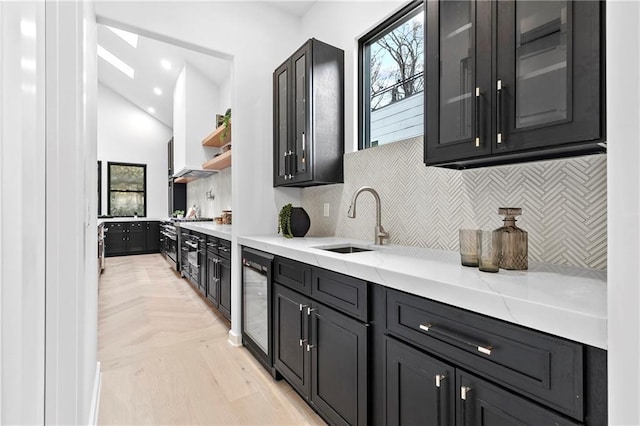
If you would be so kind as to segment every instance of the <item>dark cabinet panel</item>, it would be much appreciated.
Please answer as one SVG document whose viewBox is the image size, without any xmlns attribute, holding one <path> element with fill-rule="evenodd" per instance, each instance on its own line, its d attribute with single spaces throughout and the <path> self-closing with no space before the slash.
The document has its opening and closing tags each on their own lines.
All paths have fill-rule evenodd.
<svg viewBox="0 0 640 426">
<path fill-rule="evenodd" d="M 581 345 L 470 312 L 455 309 L 445 305 L 396 291 L 389 290 L 387 294 L 387 326 L 389 332 L 444 358 L 452 361 L 473 371 L 479 372 L 506 387 L 516 390 L 561 412 L 579 419 L 583 418 L 584 383 L 583 376 L 583 353 Z"/>
<path fill-rule="evenodd" d="M 311 293 L 312 297 L 350 315 L 354 316 L 362 321 L 366 322 L 368 314 L 367 306 L 368 302 L 368 283 L 365 281 L 348 276 L 323 269 L 317 268 L 313 268 L 312 272 Z"/>
<path fill-rule="evenodd" d="M 310 306 L 310 300 L 303 296 L 280 285 L 274 284 L 274 361 L 276 369 L 295 387 L 304 395 L 310 395 L 310 373 L 309 352 L 305 350 L 308 343 L 307 321 L 306 308 Z"/>
<path fill-rule="evenodd" d="M 155 253 L 160 251 L 159 221 L 135 221 L 133 222 L 106 222 L 104 225 L 107 230 L 106 235 L 105 256 L 129 255 L 145 253 Z"/>
<path fill-rule="evenodd" d="M 207 267 L 206 271 L 207 279 L 207 288 L 206 293 L 208 300 L 210 300 L 217 309 L 219 305 L 219 280 L 217 271 L 218 267 L 218 256 L 211 252 L 207 252 Z"/>
<path fill-rule="evenodd" d="M 145 243 L 146 251 L 151 252 L 160 252 L 160 222 L 151 221 L 146 223 L 146 239 Z"/>
<path fill-rule="evenodd" d="M 315 304 L 310 312 L 311 330 L 311 370 L 312 374 L 311 401 L 333 424 L 352 425 L 367 425 L 367 396 L 368 388 L 367 350 L 368 342 L 366 325 L 320 304 Z"/>
<path fill-rule="evenodd" d="M 449 365 L 392 338 L 386 337 L 384 341 L 385 347 L 385 415 L 387 425 L 423 425 L 444 426 L 454 424 L 455 416 L 455 370 L 453 366 Z"/>
<path fill-rule="evenodd" d="M 125 227 L 126 223 L 118 222 L 108 222 L 104 225 L 106 230 L 105 253 L 106 256 L 122 255 L 127 253 L 127 241 L 126 243 L 127 234 Z"/>
<path fill-rule="evenodd" d="M 220 257 L 219 262 L 219 286 L 220 284 L 219 310 L 225 318 L 231 320 L 231 261 L 223 257 Z"/>
<path fill-rule="evenodd" d="M 343 182 L 342 158 L 344 151 L 344 51 L 314 39 L 309 40 L 273 73 L 274 186 L 294 186 L 301 187 Z"/>
<path fill-rule="evenodd" d="M 425 144 L 425 164 L 461 168 L 551 158 L 604 151 L 600 144 L 605 134 L 602 23 L 604 3 L 596 1 L 587 2 L 566 0 L 540 1 L 511 1 L 490 2 L 470 0 L 466 1 L 427 1 L 427 44 L 426 67 L 430 87 L 425 104 L 427 121 Z"/>
<path fill-rule="evenodd" d="M 311 292 L 311 266 L 285 258 L 280 257 L 276 257 L 274 261 L 274 281 L 287 286 L 308 296 Z"/>
<path fill-rule="evenodd" d="M 458 370 L 456 381 L 456 386 L 460 393 L 457 408 L 457 425 L 463 426 L 496 426 L 519 425 L 580 425 L 581 423 L 572 421 L 525 399 L 500 388 L 470 374 Z"/>
</svg>

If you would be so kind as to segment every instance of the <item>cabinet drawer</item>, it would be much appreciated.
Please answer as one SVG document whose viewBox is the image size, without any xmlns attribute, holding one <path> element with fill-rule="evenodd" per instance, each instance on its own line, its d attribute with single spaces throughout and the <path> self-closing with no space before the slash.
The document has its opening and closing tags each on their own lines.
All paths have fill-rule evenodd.
<svg viewBox="0 0 640 426">
<path fill-rule="evenodd" d="M 311 294 L 313 298 L 346 313 L 354 316 L 362 321 L 366 322 L 368 317 L 367 312 L 367 282 L 348 276 L 322 269 L 317 268 L 313 268 L 312 273 L 311 290 Z"/>
<path fill-rule="evenodd" d="M 278 282 L 304 294 L 310 295 L 311 291 L 311 266 L 292 260 L 280 257 L 276 257 L 274 260 L 274 281 Z"/>
<path fill-rule="evenodd" d="M 228 240 L 223 239 L 219 239 L 218 242 L 218 253 L 222 256 L 228 258 L 230 258 L 231 254 L 231 242 Z"/>
<path fill-rule="evenodd" d="M 218 254 L 218 238 L 211 236 L 207 236 L 207 241 L 206 245 L 207 247 L 207 251 Z"/>
<path fill-rule="evenodd" d="M 448 360 L 452 360 L 501 384 L 525 394 L 579 420 L 583 420 L 583 347 L 578 344 L 491 318 L 397 291 L 387 290 L 387 332 L 402 337 L 432 353 L 436 353 Z"/>
</svg>

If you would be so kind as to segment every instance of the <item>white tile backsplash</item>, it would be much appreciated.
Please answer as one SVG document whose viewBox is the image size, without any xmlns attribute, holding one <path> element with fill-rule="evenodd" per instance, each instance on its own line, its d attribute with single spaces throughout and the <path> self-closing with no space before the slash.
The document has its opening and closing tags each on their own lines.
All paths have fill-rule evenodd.
<svg viewBox="0 0 640 426">
<path fill-rule="evenodd" d="M 218 173 L 208 177 L 196 180 L 187 184 L 187 209 L 196 204 L 200 217 L 215 217 L 220 216 L 223 210 L 230 210 L 232 205 L 231 192 L 231 168 L 227 168 L 222 170 Z M 207 191 L 211 191 L 215 199 L 208 199 L 206 196 Z"/>
<path fill-rule="evenodd" d="M 310 236 L 334 236 L 373 240 L 375 213 L 373 197 L 363 192 L 358 199 L 357 218 L 349 219 L 346 215 L 351 197 L 357 188 L 366 185 L 371 186 L 379 192 L 382 202 L 382 225 L 390 233 L 390 243 L 458 251 L 458 229 L 462 227 L 494 229 L 502 225 L 501 217 L 497 213 L 499 207 L 522 207 L 523 213 L 517 224 L 528 232 L 530 260 L 548 263 L 602 269 L 606 268 L 607 248 L 606 155 L 598 155 L 459 171 L 433 167 L 425 167 L 423 163 L 422 137 L 347 154 L 344 158 L 345 184 L 307 188 L 303 190 L 302 205 L 311 217 Z M 323 203 L 331 204 L 331 218 L 323 217 Z"/>
</svg>

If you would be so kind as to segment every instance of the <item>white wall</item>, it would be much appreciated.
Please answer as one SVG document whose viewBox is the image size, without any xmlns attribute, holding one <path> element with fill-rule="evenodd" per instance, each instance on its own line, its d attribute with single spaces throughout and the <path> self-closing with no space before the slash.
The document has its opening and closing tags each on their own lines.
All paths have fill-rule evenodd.
<svg viewBox="0 0 640 426">
<path fill-rule="evenodd" d="M 46 307 L 45 424 L 87 424 L 92 421 L 90 417 L 94 400 L 92 396 L 98 369 L 97 359 L 97 228 L 96 219 L 97 195 L 95 190 L 96 174 L 96 33 L 93 6 L 91 2 L 70 2 L 61 0 L 45 2 L 45 26 L 38 28 L 46 32 L 46 161 L 46 229 L 37 244 L 46 246 Z M 32 173 L 34 169 L 31 165 L 23 173 Z M 40 405 L 40 401 L 31 401 L 35 408 Z M 25 312 L 24 315 L 35 315 L 39 312 Z"/>
<path fill-rule="evenodd" d="M 196 169 L 202 168 L 202 164 L 212 157 L 219 149 L 202 146 L 202 140 L 216 128 L 216 114 L 225 113 L 222 110 L 219 87 L 208 79 L 192 65 L 185 63 L 181 72 L 178 77 L 174 91 L 174 170 L 177 172 L 185 168 Z"/>
<path fill-rule="evenodd" d="M 608 225 L 608 319 L 609 347 L 608 355 L 609 411 L 609 424 L 614 425 L 640 425 L 640 304 L 640 201 L 640 173 L 638 167 L 640 160 L 640 80 L 640 4 L 636 2 L 607 1 L 607 71 L 608 209 L 609 218 Z"/>
<path fill-rule="evenodd" d="M 118 162 L 147 164 L 147 218 L 162 218 L 167 217 L 167 143 L 172 135 L 172 130 L 162 123 L 105 86 L 100 84 L 98 88 L 98 102 L 97 159 L 102 161 L 102 214 L 108 214 L 108 162 Z"/>
<path fill-rule="evenodd" d="M 45 142 L 44 3 L 33 3 L 0 2 L 0 26 L 2 33 L 0 40 L 0 424 L 44 424 L 45 300 L 45 248 L 43 243 L 45 232 Z M 21 32 L 21 25 L 35 30 L 33 34 Z M 33 64 L 33 68 L 21 66 L 21 59 Z"/>
</svg>

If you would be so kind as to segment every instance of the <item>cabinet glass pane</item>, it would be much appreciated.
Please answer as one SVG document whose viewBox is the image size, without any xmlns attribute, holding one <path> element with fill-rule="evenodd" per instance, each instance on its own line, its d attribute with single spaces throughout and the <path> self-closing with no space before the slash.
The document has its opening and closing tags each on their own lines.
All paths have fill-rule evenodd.
<svg viewBox="0 0 640 426">
<path fill-rule="evenodd" d="M 287 119 L 287 113 L 288 109 L 287 100 L 287 82 L 288 76 L 287 70 L 285 70 L 278 75 L 278 107 L 277 112 L 278 116 L 277 120 L 278 124 L 278 147 L 280 151 L 278 154 L 278 175 L 283 177 L 286 173 L 286 163 L 284 154 L 287 149 L 287 130 L 288 126 Z"/>
<path fill-rule="evenodd" d="M 266 274 L 259 271 L 251 267 L 243 265 L 243 288 L 244 304 L 243 315 L 244 325 L 246 333 L 264 352 L 268 354 L 268 324 L 268 280 Z"/>
<path fill-rule="evenodd" d="M 295 149 L 296 163 L 296 173 L 301 173 L 306 171 L 306 95 L 305 85 L 306 73 L 306 54 L 295 61 L 295 115 L 296 123 L 295 127 L 296 131 L 295 136 L 296 145 Z"/>
<path fill-rule="evenodd" d="M 474 71 L 474 28 L 472 10 L 472 3 L 468 1 L 445 1 L 440 3 L 440 115 L 440 144 L 448 143 L 472 138 L 474 87 L 475 78 Z"/>
<path fill-rule="evenodd" d="M 566 1 L 516 1 L 516 59 L 515 128 L 520 128 L 545 124 L 567 118 L 568 92 L 567 70 L 568 62 L 568 27 L 567 23 L 568 5 Z"/>
</svg>

